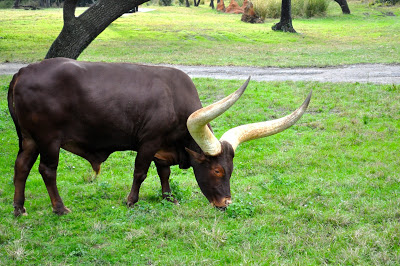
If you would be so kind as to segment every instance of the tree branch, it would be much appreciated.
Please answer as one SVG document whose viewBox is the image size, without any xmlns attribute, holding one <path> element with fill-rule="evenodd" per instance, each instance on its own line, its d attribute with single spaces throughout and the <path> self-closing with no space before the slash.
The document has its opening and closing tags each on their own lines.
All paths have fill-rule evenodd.
<svg viewBox="0 0 400 266">
<path fill-rule="evenodd" d="M 88 45 L 116 19 L 125 13 L 139 5 L 150 0 L 99 0 L 92 6 L 79 16 L 75 18 L 75 12 L 77 0 L 66 0 L 64 6 L 64 25 L 61 32 L 50 48 L 45 58 L 62 57 L 66 57 L 76 59 Z"/>
<path fill-rule="evenodd" d="M 66 23 L 74 19 L 75 19 L 75 13 L 76 7 L 78 0 L 65 0 L 64 4 L 63 13 L 63 17 L 64 23 Z"/>
</svg>

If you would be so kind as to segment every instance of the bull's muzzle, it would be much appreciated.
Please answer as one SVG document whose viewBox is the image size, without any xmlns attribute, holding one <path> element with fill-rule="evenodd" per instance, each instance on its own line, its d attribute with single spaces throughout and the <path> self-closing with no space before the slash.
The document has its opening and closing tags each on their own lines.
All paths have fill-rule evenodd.
<svg viewBox="0 0 400 266">
<path fill-rule="evenodd" d="M 217 208 L 220 209 L 225 209 L 228 205 L 232 203 L 231 197 L 226 197 L 220 200 L 213 200 L 211 203 L 212 206 Z"/>
</svg>

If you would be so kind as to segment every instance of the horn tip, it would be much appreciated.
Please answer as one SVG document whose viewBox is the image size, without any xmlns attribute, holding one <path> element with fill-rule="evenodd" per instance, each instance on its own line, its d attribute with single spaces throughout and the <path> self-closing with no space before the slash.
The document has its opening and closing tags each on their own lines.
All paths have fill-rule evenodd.
<svg viewBox="0 0 400 266">
<path fill-rule="evenodd" d="M 238 90 L 240 93 L 240 95 L 244 92 L 248 85 L 251 78 L 251 76 L 248 77 L 248 78 L 244 83 Z"/>
<path fill-rule="evenodd" d="M 307 108 L 311 99 L 312 93 L 312 89 L 311 89 L 306 99 L 303 104 L 303 106 L 305 106 Z"/>
<path fill-rule="evenodd" d="M 249 76 L 246 81 L 245 83 L 247 87 L 247 85 L 250 81 L 251 77 L 252 76 Z"/>
</svg>

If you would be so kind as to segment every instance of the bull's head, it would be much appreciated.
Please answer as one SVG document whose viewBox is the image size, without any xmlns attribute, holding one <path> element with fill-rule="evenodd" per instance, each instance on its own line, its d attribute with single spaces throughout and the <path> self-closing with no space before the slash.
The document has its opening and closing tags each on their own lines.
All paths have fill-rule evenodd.
<svg viewBox="0 0 400 266">
<path fill-rule="evenodd" d="M 239 144 L 246 141 L 272 135 L 280 132 L 288 128 L 297 122 L 302 116 L 309 104 L 312 92 L 311 91 L 303 104 L 294 112 L 282 118 L 274 120 L 250 124 L 239 126 L 229 130 L 218 140 L 209 128 L 208 123 L 231 107 L 241 96 L 249 83 L 250 77 L 238 90 L 227 97 L 209 106 L 202 108 L 191 114 L 187 121 L 187 126 L 191 135 L 201 149 L 201 154 L 188 149 L 187 150 L 191 157 L 191 162 L 196 179 L 202 192 L 213 205 L 220 208 L 224 208 L 231 203 L 230 184 L 230 179 L 233 169 L 233 159 L 235 151 Z"/>
</svg>

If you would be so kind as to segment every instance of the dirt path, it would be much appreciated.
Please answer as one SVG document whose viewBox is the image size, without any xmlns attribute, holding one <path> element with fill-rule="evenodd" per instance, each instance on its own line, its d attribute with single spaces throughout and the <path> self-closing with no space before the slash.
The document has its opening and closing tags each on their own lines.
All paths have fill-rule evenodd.
<svg viewBox="0 0 400 266">
<path fill-rule="evenodd" d="M 242 80 L 251 75 L 252 80 L 263 81 L 300 81 L 339 82 L 356 82 L 365 83 L 388 84 L 400 84 L 400 64 L 393 65 L 373 64 L 360 64 L 358 65 L 352 65 L 321 68 L 287 68 L 265 67 L 261 68 L 253 67 L 217 66 L 191 66 L 173 65 L 173 67 L 180 69 L 192 77 L 206 77 L 220 79 L 237 79 Z M 25 64 L 11 63 L 4 63 L 0 65 L 0 75 L 7 74 L 14 74 Z"/>
</svg>

